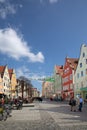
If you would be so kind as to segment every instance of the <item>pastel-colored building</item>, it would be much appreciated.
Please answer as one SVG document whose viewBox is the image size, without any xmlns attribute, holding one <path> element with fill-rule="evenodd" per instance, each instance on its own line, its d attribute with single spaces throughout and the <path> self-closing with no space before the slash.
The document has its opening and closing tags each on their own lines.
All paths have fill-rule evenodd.
<svg viewBox="0 0 87 130">
<path fill-rule="evenodd" d="M 42 85 L 42 97 L 49 98 L 53 96 L 54 92 L 54 84 L 53 86 L 54 83 L 50 81 L 44 81 Z"/>
<path fill-rule="evenodd" d="M 75 97 L 80 95 L 81 94 L 85 100 L 86 98 L 87 100 L 87 45 L 83 44 L 82 45 L 80 51 L 80 55 L 78 64 L 75 74 L 75 86 L 74 84 Z"/>
<path fill-rule="evenodd" d="M 7 95 L 9 98 L 10 92 L 10 79 L 7 65 L 5 66 L 0 66 L 0 94 Z"/>
<path fill-rule="evenodd" d="M 62 95 L 62 79 L 63 69 L 63 65 L 60 66 L 56 65 L 54 67 L 54 75 L 53 73 L 54 81 L 54 92 L 56 96 L 57 99 L 60 99 Z"/>
<path fill-rule="evenodd" d="M 40 91 L 37 90 L 37 88 L 32 88 L 32 97 L 39 97 L 40 95 Z"/>
<path fill-rule="evenodd" d="M 74 76 L 78 63 L 78 59 L 76 58 L 67 58 L 66 56 L 65 61 L 64 70 L 63 68 L 64 72 L 63 70 L 62 81 L 62 88 L 63 86 L 62 94 L 62 98 L 66 100 L 69 100 L 72 95 L 74 98 Z"/>
<path fill-rule="evenodd" d="M 16 74 L 14 69 L 8 69 L 9 73 L 10 81 L 10 93 L 11 95 L 9 96 L 13 97 L 16 96 L 16 84 L 17 86 Z"/>
</svg>

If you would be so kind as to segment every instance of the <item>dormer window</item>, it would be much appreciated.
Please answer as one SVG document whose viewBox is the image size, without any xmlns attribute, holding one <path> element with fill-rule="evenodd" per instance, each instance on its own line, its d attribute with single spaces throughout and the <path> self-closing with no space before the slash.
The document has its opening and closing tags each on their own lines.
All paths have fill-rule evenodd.
<svg viewBox="0 0 87 130">
<path fill-rule="evenodd" d="M 85 53 L 83 51 L 83 57 L 85 57 Z"/>
</svg>

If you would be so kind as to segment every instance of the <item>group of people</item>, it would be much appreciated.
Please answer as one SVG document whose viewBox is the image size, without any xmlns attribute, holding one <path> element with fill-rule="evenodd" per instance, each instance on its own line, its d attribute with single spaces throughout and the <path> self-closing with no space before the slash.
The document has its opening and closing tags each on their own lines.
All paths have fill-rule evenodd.
<svg viewBox="0 0 87 130">
<path fill-rule="evenodd" d="M 69 104 L 71 107 L 71 111 L 77 112 L 76 111 L 76 105 L 78 105 L 78 111 L 82 112 L 83 103 L 83 99 L 81 95 L 77 100 L 75 99 L 73 98 L 75 97 L 71 97 L 69 103 Z"/>
</svg>

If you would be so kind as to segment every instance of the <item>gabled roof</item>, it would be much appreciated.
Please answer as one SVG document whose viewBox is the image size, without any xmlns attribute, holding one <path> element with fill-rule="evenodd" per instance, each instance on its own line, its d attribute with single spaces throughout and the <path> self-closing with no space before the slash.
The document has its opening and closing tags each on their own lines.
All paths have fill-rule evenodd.
<svg viewBox="0 0 87 130">
<path fill-rule="evenodd" d="M 63 65 L 60 66 L 56 65 L 55 67 L 56 71 L 56 74 L 58 74 L 62 75 L 63 73 Z"/>
<path fill-rule="evenodd" d="M 10 80 L 12 78 L 13 70 L 14 69 L 8 69 Z"/>
<path fill-rule="evenodd" d="M 6 66 L 0 66 L 0 70 L 1 78 L 3 78 L 3 76 Z"/>
<path fill-rule="evenodd" d="M 78 63 L 79 59 L 77 58 L 66 58 L 66 62 L 68 62 L 69 63 L 71 68 L 75 70 L 76 70 Z"/>
<path fill-rule="evenodd" d="M 5 69 L 6 66 L 0 66 L 0 73 L 3 73 Z"/>
</svg>

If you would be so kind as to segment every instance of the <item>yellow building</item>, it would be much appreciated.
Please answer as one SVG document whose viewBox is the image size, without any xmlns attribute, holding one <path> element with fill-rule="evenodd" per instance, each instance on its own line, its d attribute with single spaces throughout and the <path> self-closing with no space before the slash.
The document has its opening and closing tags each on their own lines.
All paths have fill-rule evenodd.
<svg viewBox="0 0 87 130">
<path fill-rule="evenodd" d="M 54 83 L 49 81 L 45 81 L 44 83 L 43 81 L 42 88 L 42 97 L 49 98 L 53 96 L 54 92 Z"/>
<path fill-rule="evenodd" d="M 10 96 L 12 97 L 16 96 L 16 87 L 17 83 L 15 70 L 13 69 L 8 69 L 9 73 L 10 81 Z"/>
</svg>

